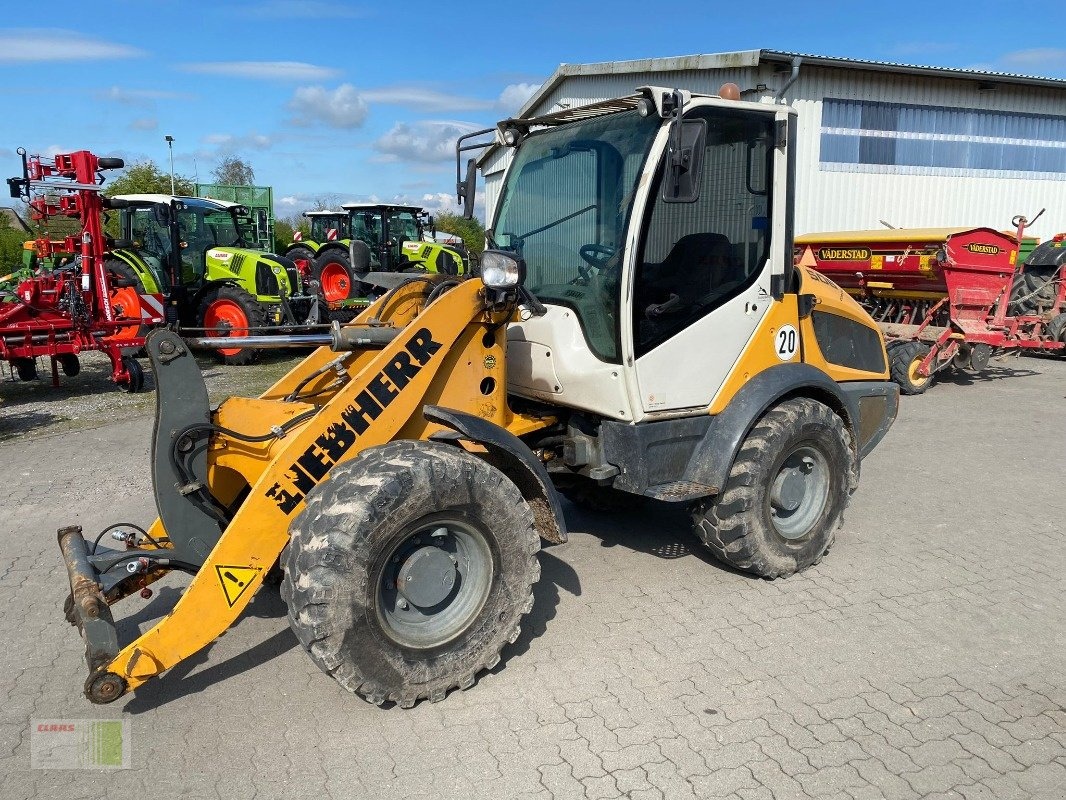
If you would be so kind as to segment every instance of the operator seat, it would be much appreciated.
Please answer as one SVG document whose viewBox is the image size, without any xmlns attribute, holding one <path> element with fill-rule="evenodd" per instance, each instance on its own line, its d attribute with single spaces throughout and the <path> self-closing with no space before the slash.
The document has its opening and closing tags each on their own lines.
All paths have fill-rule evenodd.
<svg viewBox="0 0 1066 800">
<path fill-rule="evenodd" d="M 648 276 L 644 286 L 637 286 L 644 306 L 666 302 L 673 295 L 677 295 L 679 306 L 690 306 L 704 302 L 718 288 L 739 278 L 740 268 L 733 256 L 732 245 L 727 237 L 718 233 L 698 233 L 682 236 L 659 265 L 645 264 L 643 272 Z"/>
</svg>

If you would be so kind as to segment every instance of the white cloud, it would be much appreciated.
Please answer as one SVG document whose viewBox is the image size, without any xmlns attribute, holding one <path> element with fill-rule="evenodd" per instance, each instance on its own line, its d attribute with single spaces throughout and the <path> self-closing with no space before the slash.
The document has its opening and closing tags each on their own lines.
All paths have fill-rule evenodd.
<svg viewBox="0 0 1066 800">
<path fill-rule="evenodd" d="M 432 113 L 441 112 L 474 111 L 493 109 L 494 102 L 445 92 L 424 87 L 399 85 L 366 90 L 361 91 L 361 95 L 367 102 L 407 106 L 419 111 Z"/>
<path fill-rule="evenodd" d="M 160 100 L 168 100 L 189 99 L 194 96 L 186 93 L 160 90 L 128 89 L 115 85 L 106 90 L 96 92 L 96 97 L 101 100 L 109 101 L 132 106 L 149 106 Z"/>
<path fill-rule="evenodd" d="M 143 50 L 127 45 L 104 41 L 72 30 L 50 29 L 0 29 L 0 63 L 105 60 L 146 56 Z"/>
<path fill-rule="evenodd" d="M 135 119 L 130 123 L 129 128 L 133 130 L 146 131 L 153 131 L 158 129 L 158 119 L 154 117 L 147 117 Z"/>
<path fill-rule="evenodd" d="M 1056 48 L 1035 48 L 1007 53 L 998 59 L 999 63 L 1015 69 L 1025 69 L 1045 73 L 1066 69 L 1066 49 Z"/>
<path fill-rule="evenodd" d="M 303 62 L 283 61 L 234 61 L 232 62 L 200 62 L 183 64 L 180 69 L 189 72 L 220 75 L 240 78 L 285 81 L 314 81 L 327 80 L 341 75 L 339 70 L 315 65 Z"/>
<path fill-rule="evenodd" d="M 411 161 L 432 163 L 446 161 L 454 157 L 455 142 L 458 136 L 479 129 L 480 126 L 465 122 L 441 120 L 429 120 L 410 123 L 397 123 L 385 134 L 373 143 L 373 147 L 385 156 L 386 160 L 395 161 Z"/>
<path fill-rule="evenodd" d="M 292 123 L 303 126 L 321 124 L 337 128 L 349 129 L 359 127 L 364 123 L 368 113 L 367 102 L 351 84 L 343 84 L 330 91 L 322 86 L 308 86 L 297 88 L 287 105 L 293 113 Z"/>
<path fill-rule="evenodd" d="M 541 86 L 542 84 L 524 83 L 509 84 L 502 91 L 496 104 L 507 113 L 516 114 Z"/>
<path fill-rule="evenodd" d="M 238 149 L 267 149 L 271 147 L 272 141 L 270 137 L 253 132 L 242 136 L 225 133 L 218 133 L 206 135 L 203 140 L 206 144 L 215 145 L 222 151 L 228 152 Z"/>
</svg>

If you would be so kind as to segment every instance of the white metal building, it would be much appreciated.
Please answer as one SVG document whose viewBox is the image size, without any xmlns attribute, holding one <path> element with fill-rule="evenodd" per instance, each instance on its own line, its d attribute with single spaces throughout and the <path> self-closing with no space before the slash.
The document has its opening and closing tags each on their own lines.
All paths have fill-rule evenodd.
<svg viewBox="0 0 1066 800">
<path fill-rule="evenodd" d="M 948 68 L 924 67 L 763 50 L 754 50 L 706 55 L 560 66 L 517 115 L 527 117 L 632 93 L 640 85 L 655 85 L 715 94 L 724 82 L 737 83 L 744 99 L 772 103 L 779 94 L 799 112 L 796 232 L 880 228 L 882 220 L 896 227 L 989 226 L 1005 229 L 1017 213 L 1032 218 L 1042 207 L 1048 210 L 1031 232 L 1041 238 L 1066 229 L 1066 80 Z M 484 152 L 479 162 L 485 179 L 487 215 L 490 220 L 511 150 L 499 146 Z"/>
</svg>

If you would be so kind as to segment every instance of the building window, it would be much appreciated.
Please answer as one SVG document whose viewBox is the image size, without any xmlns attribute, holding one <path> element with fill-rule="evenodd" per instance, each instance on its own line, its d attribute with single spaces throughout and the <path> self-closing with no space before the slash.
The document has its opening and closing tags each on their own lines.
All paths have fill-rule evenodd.
<svg viewBox="0 0 1066 800">
<path fill-rule="evenodd" d="M 1066 117 L 958 108 L 827 98 L 823 101 L 820 149 L 821 168 L 828 170 L 964 176 L 1066 179 Z"/>
</svg>

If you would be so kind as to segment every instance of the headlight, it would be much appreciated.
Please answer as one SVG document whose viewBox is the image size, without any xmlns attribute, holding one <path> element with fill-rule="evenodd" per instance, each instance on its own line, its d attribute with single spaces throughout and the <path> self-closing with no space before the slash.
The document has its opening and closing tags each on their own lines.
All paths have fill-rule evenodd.
<svg viewBox="0 0 1066 800">
<path fill-rule="evenodd" d="M 521 284 L 525 277 L 525 261 L 512 253 L 495 250 L 488 250 L 483 253 L 481 260 L 481 279 L 488 288 L 501 289 L 513 288 Z"/>
</svg>

